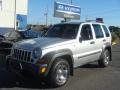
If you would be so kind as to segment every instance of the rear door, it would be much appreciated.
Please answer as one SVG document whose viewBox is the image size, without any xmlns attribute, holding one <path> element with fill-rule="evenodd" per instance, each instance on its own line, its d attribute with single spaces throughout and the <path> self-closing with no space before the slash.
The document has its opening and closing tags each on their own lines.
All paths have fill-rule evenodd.
<svg viewBox="0 0 120 90">
<path fill-rule="evenodd" d="M 99 55 L 97 56 L 100 56 L 101 52 L 102 52 L 103 46 L 106 41 L 105 34 L 104 36 L 103 30 L 100 24 L 92 24 L 93 29 L 95 34 L 95 49 L 97 53 L 98 51 Z M 100 57 L 98 57 L 98 58 L 99 58 Z"/>
<path fill-rule="evenodd" d="M 102 25 L 102 28 L 105 34 L 106 43 L 109 43 L 111 46 L 111 35 L 109 29 L 105 26 L 107 25 Z"/>
</svg>

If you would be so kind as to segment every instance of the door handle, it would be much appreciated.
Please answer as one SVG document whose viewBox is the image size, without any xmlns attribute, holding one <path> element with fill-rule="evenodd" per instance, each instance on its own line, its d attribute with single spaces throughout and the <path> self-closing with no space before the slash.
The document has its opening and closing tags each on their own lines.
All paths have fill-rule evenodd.
<svg viewBox="0 0 120 90">
<path fill-rule="evenodd" d="M 103 42 L 107 41 L 105 40 L 107 39 L 103 39 Z"/>
<path fill-rule="evenodd" d="M 95 41 L 91 41 L 90 44 L 95 44 Z"/>
</svg>

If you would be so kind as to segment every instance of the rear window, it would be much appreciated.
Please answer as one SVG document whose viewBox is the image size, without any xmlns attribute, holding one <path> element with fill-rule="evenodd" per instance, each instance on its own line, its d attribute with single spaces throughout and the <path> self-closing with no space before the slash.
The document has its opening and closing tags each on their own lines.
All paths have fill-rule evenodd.
<svg viewBox="0 0 120 90">
<path fill-rule="evenodd" d="M 96 38 L 100 38 L 104 37 L 104 35 L 102 31 L 101 26 L 96 24 L 93 24 L 93 26 L 95 33 Z"/>
<path fill-rule="evenodd" d="M 102 27 L 103 27 L 106 37 L 109 37 L 110 35 L 108 30 L 106 26 L 103 25 Z"/>
</svg>

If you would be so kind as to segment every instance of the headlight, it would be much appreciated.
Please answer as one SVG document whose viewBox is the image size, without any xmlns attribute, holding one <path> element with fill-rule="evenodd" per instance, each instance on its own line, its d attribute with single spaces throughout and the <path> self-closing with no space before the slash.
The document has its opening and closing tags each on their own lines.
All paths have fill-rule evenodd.
<svg viewBox="0 0 120 90">
<path fill-rule="evenodd" d="M 35 58 L 36 59 L 40 57 L 42 53 L 42 50 L 39 48 L 35 48 L 33 51 L 32 55 L 34 59 Z"/>
</svg>

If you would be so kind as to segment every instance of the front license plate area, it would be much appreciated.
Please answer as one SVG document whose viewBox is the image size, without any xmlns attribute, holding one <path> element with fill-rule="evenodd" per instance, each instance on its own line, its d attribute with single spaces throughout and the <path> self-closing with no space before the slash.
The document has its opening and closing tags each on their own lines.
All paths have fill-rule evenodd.
<svg viewBox="0 0 120 90">
<path fill-rule="evenodd" d="M 22 70 L 22 64 L 20 62 L 16 61 L 12 61 L 10 64 L 10 66 L 14 69 L 18 70 Z"/>
</svg>

